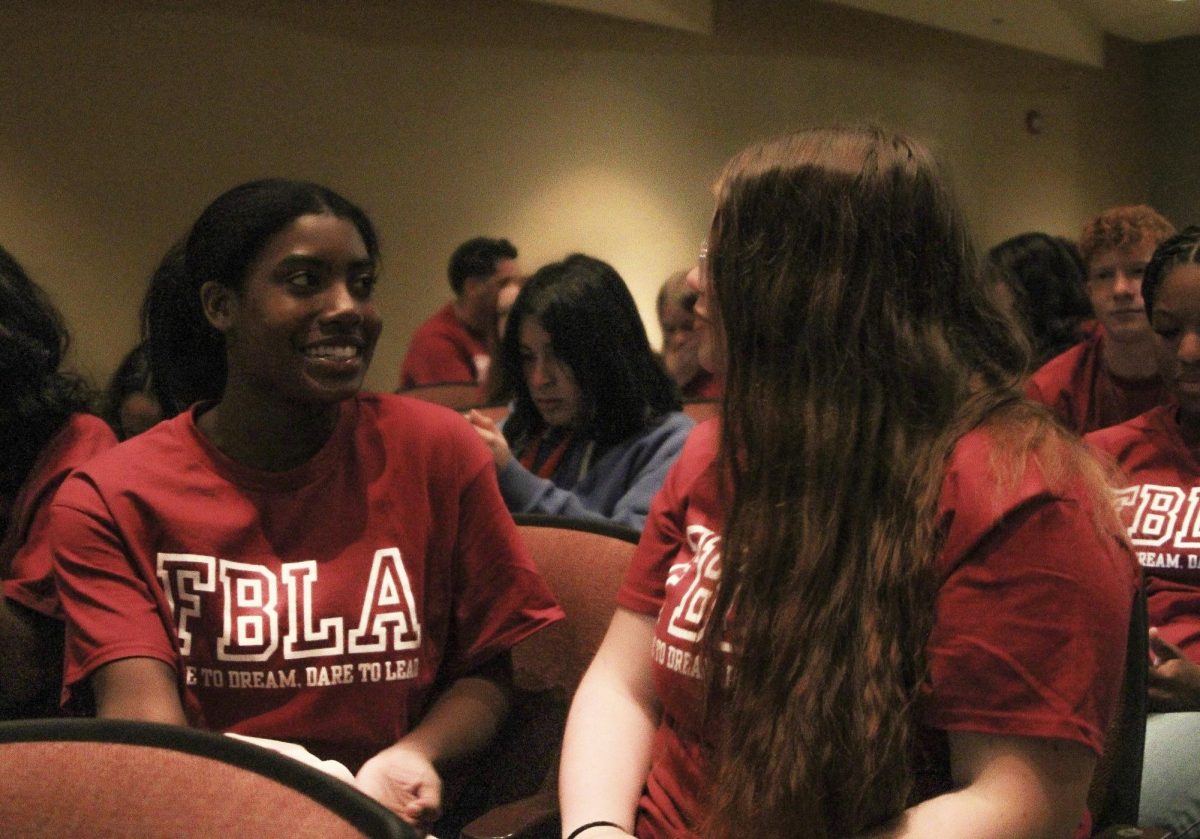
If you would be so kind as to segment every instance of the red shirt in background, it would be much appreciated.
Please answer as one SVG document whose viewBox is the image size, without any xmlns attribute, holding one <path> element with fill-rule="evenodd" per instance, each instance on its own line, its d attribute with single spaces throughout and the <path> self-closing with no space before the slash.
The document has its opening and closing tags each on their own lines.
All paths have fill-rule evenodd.
<svg viewBox="0 0 1200 839">
<path fill-rule="evenodd" d="M 50 503 L 59 487 L 71 471 L 95 455 L 116 445 L 117 441 L 113 432 L 103 420 L 89 414 L 74 414 L 51 438 L 37 458 L 8 511 L 7 523 L 0 546 L 0 567 L 3 571 L 5 596 L 41 614 L 61 619 L 62 615 L 53 574 L 49 536 Z"/>
<path fill-rule="evenodd" d="M 421 325 L 414 334 L 402 364 L 400 386 L 401 390 L 423 385 L 449 383 L 484 382 L 490 360 L 488 350 L 482 338 L 474 336 L 454 313 L 454 303 L 449 303 Z"/>
<path fill-rule="evenodd" d="M 1102 361 L 1105 342 L 1103 330 L 1097 326 L 1082 342 L 1047 362 L 1031 376 L 1026 386 L 1025 396 L 1050 408 L 1065 426 L 1080 435 L 1127 421 L 1157 405 L 1169 402 L 1169 395 L 1160 376 L 1136 380 L 1122 378 L 1110 373 Z"/>
</svg>

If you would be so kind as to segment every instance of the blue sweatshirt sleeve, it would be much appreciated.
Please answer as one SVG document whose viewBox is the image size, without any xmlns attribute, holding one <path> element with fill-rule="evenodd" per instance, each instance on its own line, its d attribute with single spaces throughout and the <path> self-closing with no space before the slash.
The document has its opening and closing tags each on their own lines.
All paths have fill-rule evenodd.
<svg viewBox="0 0 1200 839">
<path fill-rule="evenodd" d="M 681 413 L 672 413 L 634 438 L 612 447 L 603 454 L 581 482 L 571 489 L 560 488 L 551 480 L 537 477 L 513 458 L 498 474 L 502 495 L 513 513 L 534 513 L 606 520 L 641 530 L 649 510 L 651 500 L 662 484 L 670 467 L 677 458 L 694 423 Z"/>
</svg>

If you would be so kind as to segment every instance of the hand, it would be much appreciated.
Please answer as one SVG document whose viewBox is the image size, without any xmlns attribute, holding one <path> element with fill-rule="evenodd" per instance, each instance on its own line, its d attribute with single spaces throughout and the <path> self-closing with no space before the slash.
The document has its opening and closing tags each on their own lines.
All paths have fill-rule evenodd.
<svg viewBox="0 0 1200 839">
<path fill-rule="evenodd" d="M 681 388 L 687 385 L 702 369 L 699 360 L 699 339 L 693 331 L 685 340 L 664 348 L 663 355 L 664 365 L 668 373 Z"/>
<path fill-rule="evenodd" d="M 491 451 L 497 470 L 503 469 L 512 458 L 511 450 L 504 436 L 496 422 L 472 408 L 466 416 L 483 441 Z"/>
<path fill-rule="evenodd" d="M 1149 668 L 1147 687 L 1148 710 L 1153 712 L 1190 711 L 1200 710 L 1200 665 L 1192 661 L 1176 646 L 1161 638 L 1157 628 L 1150 628 L 1149 633 L 1150 648 L 1156 662 Z"/>
<path fill-rule="evenodd" d="M 426 756 L 401 744 L 397 744 L 386 749 L 368 760 L 360 769 L 354 783 L 361 791 L 377 800 L 409 824 L 426 834 L 441 813 L 442 782 L 435 768 Z"/>
</svg>

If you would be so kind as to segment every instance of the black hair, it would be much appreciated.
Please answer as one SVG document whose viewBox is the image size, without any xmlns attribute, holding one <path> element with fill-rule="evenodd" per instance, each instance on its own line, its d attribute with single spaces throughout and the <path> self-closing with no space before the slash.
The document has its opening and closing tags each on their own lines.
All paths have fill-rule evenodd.
<svg viewBox="0 0 1200 839">
<path fill-rule="evenodd" d="M 993 247 L 987 254 L 987 269 L 993 279 L 1002 282 L 1010 289 L 1014 302 L 1015 314 L 1032 345 L 1035 368 L 1078 342 L 1080 323 L 1093 315 L 1085 290 L 1086 269 L 1076 247 L 1068 240 L 1039 232 L 1028 232 L 1009 239 Z"/>
<path fill-rule="evenodd" d="M 187 236 L 180 255 L 169 252 L 150 284 L 143 310 L 152 379 L 157 396 L 167 416 L 178 413 L 196 401 L 218 399 L 224 389 L 226 373 L 224 338 L 205 318 L 199 289 L 210 280 L 241 292 L 249 267 L 272 237 L 302 215 L 327 214 L 350 221 L 356 227 L 373 262 L 379 262 L 379 241 L 373 224 L 362 210 L 327 187 L 315 183 L 282 179 L 264 179 L 241 184 L 218 197 L 202 213 Z"/>
<path fill-rule="evenodd" d="M 126 440 L 131 434 L 122 426 L 121 411 L 122 405 L 129 396 L 136 394 L 144 394 L 157 402 L 158 398 L 153 389 L 149 362 L 145 343 L 139 343 L 127 353 L 112 376 L 105 394 L 103 409 L 103 417 L 113 429 L 119 440 Z"/>
<path fill-rule="evenodd" d="M 59 369 L 71 341 L 61 316 L 43 290 L 32 281 L 14 257 L 0 246 L 0 382 L 4 382 L 4 395 L 0 402 L 0 437 L 4 442 L 4 456 L 0 461 L 0 497 L 11 497 L 18 491 L 43 448 L 71 415 L 88 409 L 91 393 L 79 377 Z"/>
<path fill-rule="evenodd" d="M 502 259 L 517 259 L 518 250 L 506 239 L 496 239 L 484 237 L 475 237 L 458 246 L 451 256 L 448 267 L 448 277 L 450 285 L 456 296 L 461 295 L 466 279 L 473 277 L 489 277 L 496 272 L 496 264 Z"/>
<path fill-rule="evenodd" d="M 1141 290 L 1147 315 L 1151 316 L 1158 288 L 1172 268 L 1181 264 L 1200 263 L 1200 226 L 1191 225 L 1163 241 L 1158 245 L 1145 269 L 1142 281 Z"/>
<path fill-rule="evenodd" d="M 575 254 L 539 269 L 525 284 L 513 305 L 501 344 L 502 375 L 515 394 L 515 408 L 505 424 L 505 435 L 515 451 L 546 426 L 533 401 L 522 368 L 520 337 L 522 321 L 534 317 L 550 336 L 555 356 L 571 370 L 581 392 L 581 425 L 576 431 L 602 445 L 619 442 L 681 407 L 679 391 L 652 350 L 633 298 L 619 274 L 606 262 L 581 254 Z"/>
</svg>

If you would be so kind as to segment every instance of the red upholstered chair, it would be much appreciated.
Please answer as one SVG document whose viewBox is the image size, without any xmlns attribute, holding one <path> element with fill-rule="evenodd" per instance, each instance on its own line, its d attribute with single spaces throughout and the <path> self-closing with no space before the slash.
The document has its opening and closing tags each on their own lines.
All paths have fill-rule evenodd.
<svg viewBox="0 0 1200 839">
<path fill-rule="evenodd" d="M 423 385 L 398 391 L 402 395 L 445 406 L 460 411 L 482 405 L 485 401 L 481 385 L 469 382 L 464 383 L 453 382 Z"/>
<path fill-rule="evenodd" d="M 416 833 L 380 804 L 326 773 L 266 749 L 214 733 L 182 727 L 122 720 L 49 719 L 0 723 L 0 762 L 4 777 L 0 806 L 0 834 L 27 839 L 72 839 L 76 837 L 135 837 L 142 839 L 194 837 L 277 839 L 317 836 L 327 839 L 415 839 Z"/>
<path fill-rule="evenodd" d="M 486 773 L 479 783 L 488 793 L 492 809 L 462 829 L 464 839 L 499 839 L 503 837 L 558 837 L 557 762 L 566 716 L 573 693 L 600 644 L 615 608 L 615 595 L 631 559 L 639 534 L 631 529 L 605 522 L 556 517 L 519 515 L 514 518 L 539 570 L 565 610 L 566 619 L 519 644 L 513 652 L 516 693 L 512 717 L 486 760 Z"/>
</svg>

